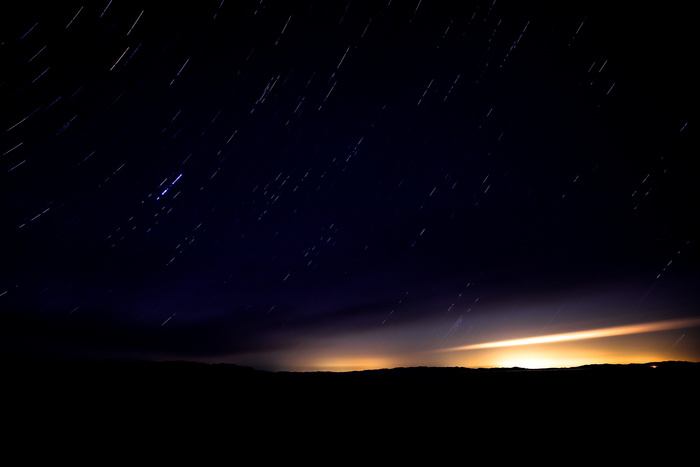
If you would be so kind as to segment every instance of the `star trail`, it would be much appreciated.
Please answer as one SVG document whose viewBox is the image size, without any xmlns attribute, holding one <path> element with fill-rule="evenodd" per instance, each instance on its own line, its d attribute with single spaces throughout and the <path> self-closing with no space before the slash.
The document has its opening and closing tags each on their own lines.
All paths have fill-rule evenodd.
<svg viewBox="0 0 700 467">
<path fill-rule="evenodd" d="M 5 355 L 92 359 L 187 360 L 234 363 L 275 370 L 341 370 L 425 365 L 486 367 L 507 365 L 546 366 L 674 360 L 700 361 L 698 247 L 698 185 L 693 167 L 695 114 L 690 105 L 694 30 L 688 5 L 609 6 L 594 2 L 436 1 L 278 1 L 148 2 L 109 0 L 90 2 L 30 2 L 2 6 L 0 34 L 0 202 L 2 249 L 0 283 L 0 347 Z"/>
</svg>

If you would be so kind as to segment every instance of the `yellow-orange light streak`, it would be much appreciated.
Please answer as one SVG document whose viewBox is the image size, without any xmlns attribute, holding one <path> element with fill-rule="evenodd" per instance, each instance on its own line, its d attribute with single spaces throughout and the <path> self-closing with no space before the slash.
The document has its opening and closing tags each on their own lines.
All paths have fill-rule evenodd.
<svg viewBox="0 0 700 467">
<path fill-rule="evenodd" d="M 456 351 L 491 348 L 541 344 L 615 336 L 676 329 L 686 327 L 692 327 L 700 325 L 700 318 L 688 318 L 682 319 L 662 321 L 604 328 L 575 332 L 563 333 L 516 339 L 491 342 L 461 346 L 444 349 L 440 351 Z"/>
</svg>

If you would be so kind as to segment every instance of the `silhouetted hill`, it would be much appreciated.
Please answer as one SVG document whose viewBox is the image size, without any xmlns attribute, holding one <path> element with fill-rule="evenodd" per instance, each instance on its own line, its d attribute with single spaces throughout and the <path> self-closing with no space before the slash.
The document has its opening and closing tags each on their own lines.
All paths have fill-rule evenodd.
<svg viewBox="0 0 700 467">
<path fill-rule="evenodd" d="M 273 440 L 288 440 L 294 448 L 323 439 L 373 443 L 398 433 L 423 439 L 426 435 L 434 441 L 458 443 L 466 437 L 500 442 L 505 439 L 564 440 L 587 433 L 593 439 L 616 439 L 622 433 L 655 438 L 672 437 L 674 442 L 691 443 L 694 432 L 686 428 L 697 419 L 700 364 L 684 362 L 658 362 L 636 365 L 591 365 L 575 368 L 535 370 L 516 368 L 487 369 L 415 367 L 338 373 L 324 372 L 269 372 L 228 364 L 206 364 L 181 361 L 159 362 L 13 360 L 2 360 L 3 424 L 11 429 L 4 440 L 6 445 L 29 442 L 30 448 L 48 440 L 61 446 L 99 447 L 100 453 L 144 445 L 157 452 L 161 446 L 171 446 L 173 437 L 185 438 L 187 443 L 211 444 L 215 438 L 223 446 L 233 445 L 244 450 L 254 445 L 259 450 Z M 411 453 L 411 446 L 404 446 L 403 454 Z"/>
<path fill-rule="evenodd" d="M 418 396 L 422 399 L 434 396 L 439 399 L 446 397 L 478 397 L 492 399 L 509 392 L 521 398 L 527 392 L 531 398 L 575 398 L 577 393 L 583 398 L 611 396 L 628 397 L 637 396 L 683 398 L 697 391 L 700 372 L 700 363 L 682 362 L 657 362 L 623 365 L 587 365 L 578 367 L 541 369 L 505 368 L 479 369 L 459 367 L 409 367 L 343 372 L 272 372 L 231 364 L 209 364 L 186 361 L 108 361 L 20 360 L 2 360 L 5 390 L 21 399 L 36 395 L 35 399 L 49 402 L 56 399 L 73 400 L 79 405 L 91 399 L 98 401 L 107 398 L 117 403 L 130 400 L 138 404 L 156 400 L 170 400 L 185 405 L 191 401 L 210 402 L 222 398 L 243 396 L 250 400 L 267 400 L 274 405 L 294 392 L 297 400 L 308 399 L 311 404 L 317 402 L 312 398 L 321 393 L 334 394 L 344 400 L 357 400 L 362 396 L 370 398 L 373 391 L 395 391 L 394 397 Z"/>
<path fill-rule="evenodd" d="M 435 378 L 478 378 L 490 375 L 510 375 L 513 379 L 527 375 L 544 378 L 548 375 L 569 376 L 582 373 L 592 377 L 598 374 L 629 376 L 633 374 L 664 375 L 672 374 L 694 376 L 700 374 L 700 362 L 670 361 L 633 364 L 595 364 L 573 367 L 530 369 L 517 367 L 503 368 L 431 367 L 403 367 L 340 372 L 291 372 L 287 371 L 271 372 L 233 364 L 211 364 L 189 361 L 125 361 L 105 360 L 99 361 L 36 359 L 6 359 L 0 359 L 0 366 L 8 376 L 12 376 L 12 384 L 27 385 L 54 378 L 67 379 L 77 384 L 89 381 L 112 380 L 136 380 L 167 383 L 199 379 L 223 382 L 227 380 L 240 382 L 273 381 L 281 383 L 288 381 L 312 381 L 361 380 L 369 378 L 379 378 L 386 379 L 411 377 L 424 379 Z"/>
</svg>

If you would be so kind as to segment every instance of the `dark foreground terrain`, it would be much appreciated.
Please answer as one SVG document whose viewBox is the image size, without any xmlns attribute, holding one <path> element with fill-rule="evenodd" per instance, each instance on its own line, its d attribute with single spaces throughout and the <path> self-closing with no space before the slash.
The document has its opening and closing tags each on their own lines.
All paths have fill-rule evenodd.
<svg viewBox="0 0 700 467">
<path fill-rule="evenodd" d="M 582 449 L 590 443 L 628 447 L 638 454 L 641 449 L 674 446 L 694 446 L 698 433 L 700 363 L 666 362 L 629 365 L 597 365 L 566 369 L 529 370 L 521 369 L 407 368 L 341 373 L 271 373 L 233 365 L 211 365 L 187 362 L 81 362 L 13 361 L 4 363 L 3 394 L 3 423 L 12 433 L 4 438 L 5 445 L 46 440 L 63 448 L 79 443 L 82 449 L 104 444 L 127 448 L 136 445 L 173 447 L 174 440 L 210 443 L 247 449 L 249 443 L 280 442 L 308 448 L 316 443 L 348 443 L 366 446 L 402 442 L 403 455 L 430 439 L 448 449 L 469 445 L 474 450 L 483 442 L 492 446 L 527 441 Z"/>
</svg>

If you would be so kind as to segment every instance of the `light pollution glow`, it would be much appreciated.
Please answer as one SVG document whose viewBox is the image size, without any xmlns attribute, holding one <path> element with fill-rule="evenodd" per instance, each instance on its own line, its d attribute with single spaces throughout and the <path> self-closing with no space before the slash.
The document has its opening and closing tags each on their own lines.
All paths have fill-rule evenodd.
<svg viewBox="0 0 700 467">
<path fill-rule="evenodd" d="M 484 343 L 430 350 L 419 345 L 412 349 L 400 345 L 400 341 L 388 342 L 385 335 L 366 333 L 361 336 L 349 335 L 308 348 L 280 354 L 244 358 L 242 363 L 265 369 L 265 362 L 276 361 L 275 368 L 294 371 L 331 371 L 336 372 L 398 367 L 427 366 L 498 367 L 546 368 L 579 366 L 589 364 L 624 364 L 671 360 L 697 360 L 697 352 L 684 350 L 678 345 L 679 337 L 660 332 L 700 326 L 700 318 L 685 318 L 595 329 Z M 656 332 L 653 338 L 646 334 Z M 694 341 L 694 336 L 685 340 Z"/>
</svg>

